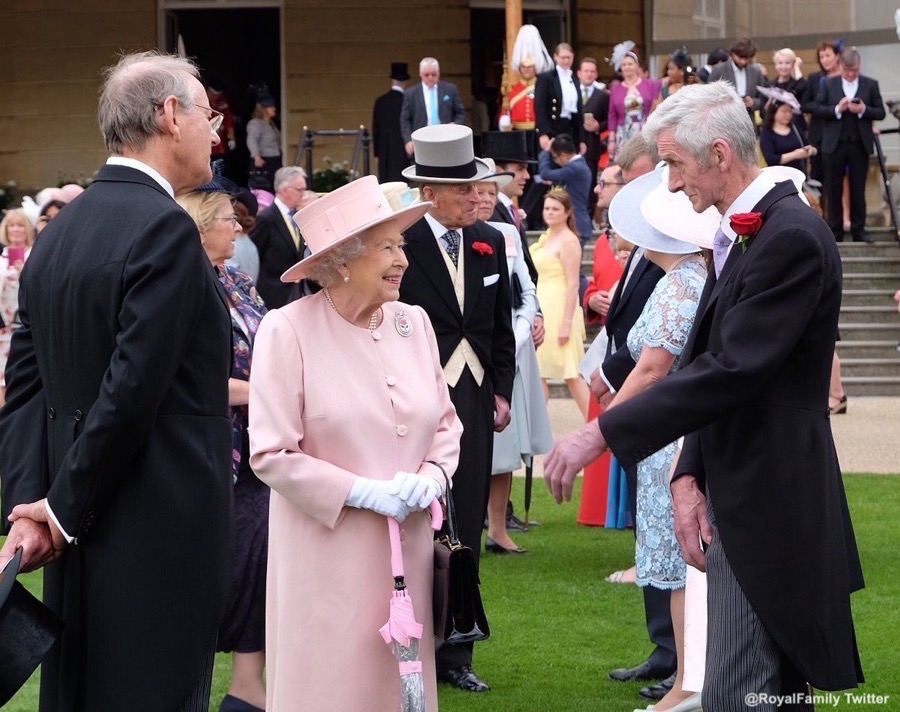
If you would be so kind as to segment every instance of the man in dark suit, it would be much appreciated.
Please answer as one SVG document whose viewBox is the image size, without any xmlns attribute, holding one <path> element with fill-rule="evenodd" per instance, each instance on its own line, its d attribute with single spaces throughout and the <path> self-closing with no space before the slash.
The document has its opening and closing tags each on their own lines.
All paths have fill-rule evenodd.
<svg viewBox="0 0 900 712">
<path fill-rule="evenodd" d="M 626 264 L 624 272 L 610 300 L 605 320 L 608 341 L 606 356 L 602 364 L 593 374 L 590 382 L 592 393 L 606 405 L 622 386 L 636 365 L 627 346 L 627 336 L 643 310 L 648 299 L 664 273 L 660 268 L 648 260 L 642 248 L 634 248 Z M 648 637 L 654 647 L 645 661 L 633 667 L 613 670 L 608 676 L 618 682 L 663 680 L 661 683 L 642 688 L 639 695 L 648 699 L 660 700 L 674 684 L 676 664 L 676 649 L 670 607 L 670 592 L 650 586 L 641 588 Z M 655 148 L 638 135 L 622 145 L 617 159 L 623 183 L 605 188 L 602 200 L 607 207 L 622 185 L 652 171 L 659 159 Z M 627 466 L 625 470 L 632 516 L 636 512 L 637 474 L 636 466 Z"/>
<path fill-rule="evenodd" d="M 538 162 L 528 156 L 528 133 L 524 131 L 501 131 L 496 132 L 485 132 L 482 137 L 482 156 L 494 160 L 498 171 L 513 173 L 513 179 L 501 187 L 498 193 L 498 200 L 490 221 L 512 224 L 519 230 L 523 256 L 533 282 L 537 284 L 538 274 L 531 257 L 526 234 L 526 221 L 513 201 L 522 197 L 530 177 L 528 167 Z"/>
<path fill-rule="evenodd" d="M 437 59 L 429 56 L 421 60 L 419 68 L 421 83 L 409 88 L 405 91 L 400 118 L 401 131 L 407 156 L 413 158 L 414 148 L 411 136 L 414 131 L 425 126 L 450 123 L 464 124 L 466 113 L 456 84 L 440 80 L 440 67 Z"/>
<path fill-rule="evenodd" d="M 400 118 L 404 97 L 405 82 L 410 78 L 406 63 L 391 63 L 391 89 L 376 99 L 373 108 L 372 131 L 372 142 L 374 155 L 378 160 L 378 179 L 380 183 L 402 181 L 401 171 L 409 164 L 400 127 Z"/>
<path fill-rule="evenodd" d="M 582 139 L 581 117 L 582 113 L 582 101 L 572 69 L 575 54 L 568 43 L 559 43 L 554 52 L 554 68 L 538 75 L 535 91 L 536 132 L 538 136 L 539 145 L 542 150 L 547 150 L 551 139 L 559 134 L 568 134 L 578 146 Z"/>
<path fill-rule="evenodd" d="M 594 190 L 597 183 L 598 165 L 601 157 L 606 150 L 606 146 L 601 137 L 608 127 L 609 94 L 604 84 L 597 82 L 598 68 L 596 59 L 587 57 L 580 61 L 577 73 L 582 101 L 582 113 L 581 117 L 584 143 L 586 148 L 585 159 L 591 171 L 591 180 L 588 207 L 589 215 L 593 216 L 597 203 L 597 196 Z"/>
<path fill-rule="evenodd" d="M 699 69 L 697 73 L 698 78 L 701 83 L 709 83 L 711 72 L 715 67 L 729 59 L 729 52 L 724 48 L 718 48 L 709 53 L 706 64 Z"/>
<path fill-rule="evenodd" d="M 502 233 L 477 220 L 478 197 L 476 183 L 492 173 L 486 163 L 474 157 L 472 130 L 463 126 L 428 126 L 414 133 L 415 164 L 403 171 L 405 179 L 421 183 L 422 199 L 435 203 L 426 216 L 406 231 L 408 266 L 400 287 L 400 300 L 424 308 L 433 325 L 451 398 L 464 427 L 459 463 L 452 483 L 459 539 L 478 555 L 490 484 L 493 435 L 508 426 L 515 365 L 515 341 L 512 329 L 509 279 L 506 266 L 505 243 Z M 437 678 L 465 691 L 480 692 L 490 689 L 472 670 L 473 644 L 443 645 L 436 650 Z"/>
<path fill-rule="evenodd" d="M 814 108 L 814 116 L 823 122 L 822 154 L 825 173 L 825 186 L 829 225 L 837 241 L 843 240 L 842 192 L 844 175 L 849 174 L 850 194 L 851 232 L 854 241 L 872 242 L 872 238 L 865 233 L 866 206 L 865 189 L 869 160 L 874 148 L 873 122 L 884 119 L 886 114 L 877 80 L 860 74 L 861 59 L 856 48 L 846 48 L 840 58 L 841 75 L 825 80 L 818 92 Z"/>
<path fill-rule="evenodd" d="M 576 471 L 609 446 L 624 465 L 630 466 L 684 435 L 683 451 L 672 476 L 676 531 L 686 562 L 708 573 L 709 643 L 702 706 L 713 711 L 743 709 L 750 694 L 762 703 L 756 709 L 775 712 L 775 696 L 808 694 L 810 685 L 823 691 L 851 688 L 863 681 L 850 607 L 850 594 L 864 585 L 830 425 L 827 398 L 841 298 L 841 258 L 826 224 L 801 201 L 793 182 L 776 183 L 758 168 L 755 133 L 740 97 L 720 84 L 687 86 L 661 104 L 642 130 L 669 165 L 669 189 L 684 191 L 698 213 L 713 205 L 725 218 L 716 237 L 716 265 L 710 272 L 682 357 L 684 365 L 645 392 L 604 413 L 598 421 L 559 441 L 545 462 L 545 476 L 556 500 L 569 498 Z M 809 700 L 796 708 L 813 709 Z M 804 457 L 795 457 L 799 442 Z"/>
<path fill-rule="evenodd" d="M 7 371 L 9 391 L 1 427 L 30 428 L 32 437 L 2 446 L 4 515 L 12 504 L 12 528 L 0 555 L 0 567 L 21 547 L 25 571 L 45 564 L 44 600 L 65 619 L 64 637 L 43 664 L 40 710 L 208 710 L 215 639 L 229 590 L 232 543 L 231 425 L 228 410 L 228 379 L 231 369 L 231 332 L 227 300 L 201 246 L 197 227 L 173 198 L 211 180 L 209 157 L 221 115 L 210 109 L 196 69 L 187 59 L 149 53 L 125 56 L 109 73 L 100 98 L 99 123 L 111 156 L 89 189 L 46 227 L 22 274 L 20 297 L 21 328 L 14 334 Z M 9 480 L 7 464 L 20 459 L 36 464 Z M 19 422 L 27 413 L 38 414 L 30 423 Z"/>
<path fill-rule="evenodd" d="M 752 119 L 754 112 L 761 109 L 765 99 L 758 94 L 758 86 L 766 86 L 767 82 L 759 67 L 751 63 L 757 52 L 755 44 L 749 38 L 743 38 L 736 41 L 731 47 L 729 60 L 720 63 L 713 67 L 709 74 L 709 82 L 724 80 L 730 82 L 740 96 Z"/>
<path fill-rule="evenodd" d="M 274 183 L 276 195 L 273 204 L 259 213 L 250 236 L 259 253 L 260 269 L 257 288 L 268 309 L 280 308 L 291 301 L 293 285 L 281 282 L 281 275 L 303 257 L 306 248 L 302 236 L 293 220 L 293 215 L 315 197 L 308 193 L 306 173 L 303 168 L 296 166 L 286 166 L 275 172 Z M 318 291 L 317 284 L 302 279 L 292 298 Z"/>
</svg>

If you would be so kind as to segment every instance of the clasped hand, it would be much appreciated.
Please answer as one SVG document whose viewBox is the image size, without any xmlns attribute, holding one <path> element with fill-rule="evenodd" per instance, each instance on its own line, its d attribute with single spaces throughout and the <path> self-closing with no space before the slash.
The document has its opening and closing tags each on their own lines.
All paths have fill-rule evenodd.
<svg viewBox="0 0 900 712">
<path fill-rule="evenodd" d="M 367 509 L 403 522 L 410 513 L 426 510 L 435 499 L 440 496 L 440 488 L 436 481 L 430 477 L 408 472 L 398 471 L 392 480 L 377 480 L 360 477 L 355 481 L 346 499 L 346 504 L 353 507 Z"/>
<path fill-rule="evenodd" d="M 63 535 L 49 517 L 46 507 L 46 498 L 33 503 L 14 506 L 9 518 L 12 524 L 8 537 L 0 553 L 0 571 L 20 548 L 23 552 L 20 572 L 27 573 L 51 563 L 61 557 L 67 543 Z"/>
</svg>

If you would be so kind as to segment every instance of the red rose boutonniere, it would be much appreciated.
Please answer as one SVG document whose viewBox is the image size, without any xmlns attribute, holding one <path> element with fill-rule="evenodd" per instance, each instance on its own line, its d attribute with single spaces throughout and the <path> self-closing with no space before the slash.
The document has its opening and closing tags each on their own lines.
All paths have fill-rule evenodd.
<svg viewBox="0 0 900 712">
<path fill-rule="evenodd" d="M 757 212 L 751 212 L 749 213 L 739 213 L 733 214 L 730 218 L 730 225 L 738 237 L 738 243 L 742 249 L 742 253 L 746 252 L 748 246 L 750 241 L 759 231 L 763 225 L 763 221 L 762 214 Z"/>
<path fill-rule="evenodd" d="M 492 255 L 494 251 L 490 244 L 483 242 L 479 242 L 477 241 L 472 244 L 472 249 L 477 253 L 482 256 L 487 255 Z"/>
</svg>

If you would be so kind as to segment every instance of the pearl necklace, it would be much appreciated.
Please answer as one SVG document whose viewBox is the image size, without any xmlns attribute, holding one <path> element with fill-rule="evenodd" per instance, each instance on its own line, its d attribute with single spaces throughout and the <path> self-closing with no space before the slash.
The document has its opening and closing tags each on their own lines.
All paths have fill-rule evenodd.
<svg viewBox="0 0 900 712">
<path fill-rule="evenodd" d="M 380 308 L 379 307 L 371 316 L 367 327 L 370 332 L 374 332 L 378 325 Z M 332 309 L 340 316 L 342 316 L 337 309 L 329 292 L 328 289 L 322 289 L 327 302 Z"/>
</svg>

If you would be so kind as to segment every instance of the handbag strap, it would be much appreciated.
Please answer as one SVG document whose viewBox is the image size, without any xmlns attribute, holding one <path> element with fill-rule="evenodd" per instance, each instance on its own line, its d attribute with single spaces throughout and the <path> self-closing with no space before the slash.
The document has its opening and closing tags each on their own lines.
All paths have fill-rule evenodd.
<svg viewBox="0 0 900 712">
<path fill-rule="evenodd" d="M 445 480 L 445 487 L 444 498 L 447 510 L 447 517 L 450 545 L 457 546 L 459 542 L 456 532 L 456 524 L 455 509 L 449 479 L 446 472 L 442 466 L 435 461 L 429 460 L 428 463 L 432 464 L 440 470 Z"/>
</svg>

